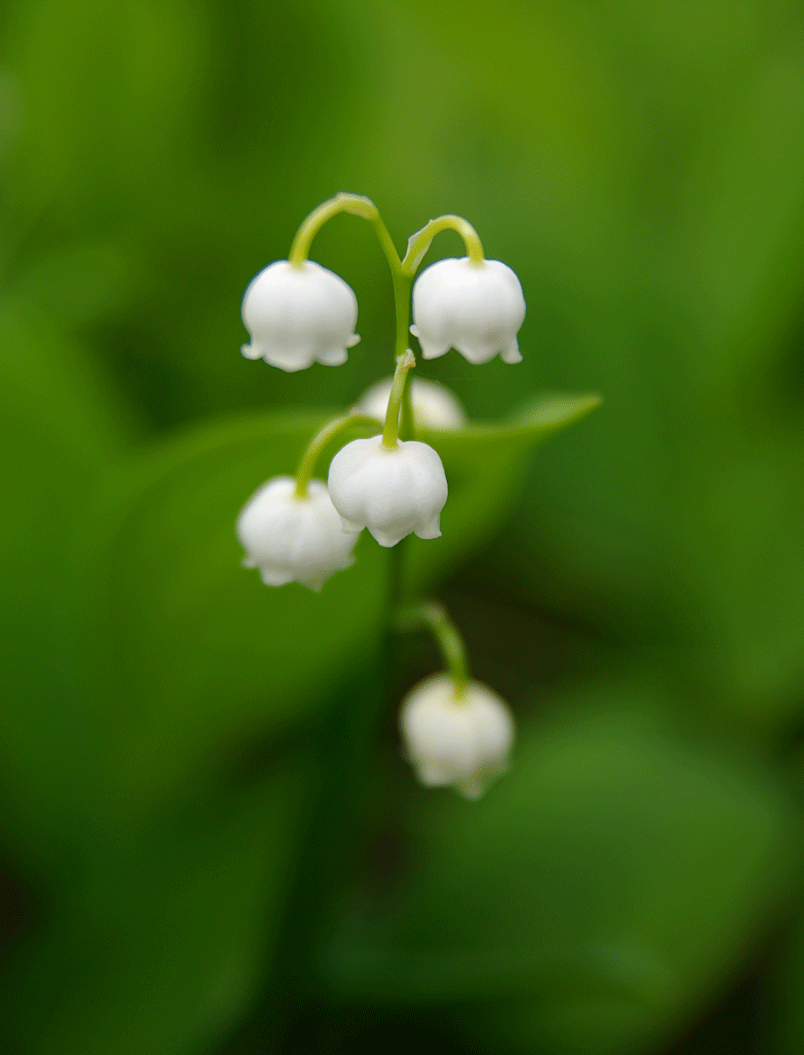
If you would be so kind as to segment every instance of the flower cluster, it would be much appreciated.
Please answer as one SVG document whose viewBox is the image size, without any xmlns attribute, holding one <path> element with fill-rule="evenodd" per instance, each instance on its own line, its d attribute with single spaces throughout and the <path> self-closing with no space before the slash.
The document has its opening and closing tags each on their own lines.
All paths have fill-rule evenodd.
<svg viewBox="0 0 804 1055">
<path fill-rule="evenodd" d="M 400 259 L 372 201 L 353 195 L 339 195 L 312 211 L 299 229 L 287 260 L 274 261 L 250 281 L 242 302 L 242 318 L 251 342 L 242 346 L 242 354 L 292 373 L 316 364 L 340 366 L 360 339 L 355 332 L 359 307 L 354 292 L 342 278 L 308 258 L 311 242 L 323 223 L 341 211 L 368 219 L 377 229 L 392 271 L 397 313 L 396 374 L 366 391 L 354 413 L 329 424 L 315 437 L 302 458 L 296 476 L 279 476 L 265 482 L 245 505 L 237 521 L 237 535 L 246 552 L 243 565 L 258 569 L 265 584 L 276 587 L 295 582 L 318 592 L 331 575 L 350 566 L 359 533 L 365 528 L 382 547 L 393 547 L 411 533 L 425 540 L 440 538 L 440 517 L 449 493 L 442 459 L 432 446 L 400 433 L 400 429 L 456 430 L 465 426 L 464 410 L 448 390 L 425 380 L 407 380 L 416 360 L 405 339 L 408 330 L 418 339 L 423 359 L 437 358 L 454 348 L 472 364 L 486 363 L 498 354 L 505 363 L 521 362 L 517 336 L 525 316 L 525 300 L 516 274 L 502 262 L 485 258 L 475 229 L 459 216 L 440 216 L 411 238 L 405 258 Z M 423 784 L 453 785 L 469 798 L 480 795 L 489 781 L 505 768 L 513 737 L 513 723 L 506 705 L 488 688 L 466 679 L 462 643 L 442 609 L 431 604 L 422 620 L 451 644 L 445 652 L 452 673 L 430 679 L 409 695 L 402 709 L 401 728 L 409 756 Z M 348 441 L 331 459 L 327 483 L 313 476 L 317 459 L 336 436 L 356 423 L 382 425 L 382 434 Z M 414 276 L 435 234 L 450 227 L 465 241 L 467 257 L 442 259 Z"/>
</svg>

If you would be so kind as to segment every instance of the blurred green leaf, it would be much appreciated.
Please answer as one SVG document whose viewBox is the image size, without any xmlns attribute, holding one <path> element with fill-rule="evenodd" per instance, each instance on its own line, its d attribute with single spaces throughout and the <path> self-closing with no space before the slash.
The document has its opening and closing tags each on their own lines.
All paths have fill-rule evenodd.
<svg viewBox="0 0 804 1055">
<path fill-rule="evenodd" d="M 516 485 L 521 485 L 524 462 L 527 453 L 549 436 L 584 417 L 602 403 L 598 395 L 549 394 L 536 397 L 509 418 L 497 423 L 473 424 L 455 431 L 421 431 L 420 438 L 431 444 L 441 456 L 449 484 L 449 497 L 441 518 L 442 537 L 434 542 L 411 538 L 406 573 L 408 589 L 412 592 L 426 590 L 449 574 L 471 550 L 489 539 L 505 520 L 519 496 Z"/>
<path fill-rule="evenodd" d="M 12 73 L 13 96 L 18 101 L 14 151 L 9 162 L 10 179 L 5 218 L 15 240 L 23 245 L 32 232 L 37 239 L 61 235 L 66 229 L 104 228 L 111 215 L 118 222 L 153 197 L 154 183 L 170 184 L 184 166 L 189 133 L 193 127 L 193 97 L 197 95 L 206 30 L 202 7 L 191 8 L 179 0 L 122 0 L 112 13 L 100 0 L 40 0 L 15 6 L 2 25 L 4 52 Z M 57 221 L 46 234 L 35 229 L 44 214 L 53 219 Z"/>
<path fill-rule="evenodd" d="M 789 847 L 798 827 L 793 809 L 765 766 L 687 737 L 659 716 L 670 701 L 636 683 L 592 687 L 565 705 L 576 708 L 592 700 L 595 709 L 524 730 L 510 770 L 479 804 L 467 804 L 448 793 L 422 792 L 417 821 L 421 831 L 409 869 L 380 904 L 356 894 L 327 957 L 327 979 L 334 992 L 345 998 L 393 1003 L 461 1002 L 460 1022 L 496 1038 L 492 1050 L 528 1050 L 577 1055 L 631 1050 L 685 1021 L 737 962 L 743 946 L 790 887 L 795 859 Z"/>
<path fill-rule="evenodd" d="M 43 317 L 52 325 L 70 330 L 95 323 L 124 307 L 128 307 L 140 291 L 142 276 L 140 268 L 116 241 L 94 241 L 62 246 L 41 256 L 11 277 L 10 296 L 26 304 L 28 314 Z"/>
<path fill-rule="evenodd" d="M 3 765 L 0 769 L 0 825 L 14 844 L 25 843 L 26 851 L 47 856 L 64 837 L 74 803 L 75 781 L 64 782 L 66 769 L 80 777 L 96 731 L 86 729 L 78 670 L 81 627 L 88 616 L 70 586 L 70 560 L 84 507 L 109 477 L 131 432 L 129 414 L 78 342 L 66 340 L 41 323 L 31 321 L 5 301 L 0 308 L 0 439 L 3 448 L 2 483 L 5 514 L 0 520 L 0 655 L 4 672 L 4 697 L 0 720 Z"/>
<path fill-rule="evenodd" d="M 767 1050 L 770 1055 L 798 1055 L 804 1044 L 804 913 L 799 902 L 790 928 L 780 945 L 779 954 L 769 966 L 767 1033 Z"/>
<path fill-rule="evenodd" d="M 292 472 L 305 445 L 325 419 L 318 415 L 270 413 L 190 430 L 157 443 L 105 467 L 101 492 L 90 502 L 91 489 L 70 495 L 67 512 L 77 526 L 63 541 L 62 578 L 55 609 L 64 623 L 51 631 L 67 651 L 70 666 L 62 674 L 64 695 L 51 731 L 41 723 L 54 721 L 44 701 L 31 713 L 28 692 L 18 686 L 22 710 L 9 712 L 7 741 L 27 760 L 10 780 L 12 796 L 24 794 L 43 750 L 51 756 L 47 796 L 55 825 L 81 826 L 94 814 L 147 811 L 178 787 L 199 760 L 253 735 L 275 738 L 327 706 L 333 692 L 376 654 L 383 631 L 388 556 L 367 537 L 360 539 L 356 566 L 331 578 L 319 596 L 295 584 L 276 590 L 265 587 L 255 572 L 243 570 L 233 522 L 249 495 L 270 476 Z M 596 397 L 545 397 L 500 427 L 478 426 L 432 438 L 444 452 L 452 491 L 445 523 L 445 546 L 424 543 L 412 560 L 418 584 L 426 586 L 448 560 L 454 563 L 505 517 L 519 465 L 528 447 L 595 407 Z M 24 475 L 40 496 L 41 470 L 28 464 Z"/>
<path fill-rule="evenodd" d="M 124 824 L 93 833 L 75 867 L 72 885 L 44 915 L 24 946 L 5 964 L 0 995 L 4 1049 L 19 1055 L 107 1055 L 112 1051 L 127 1055 L 201 1055 L 243 1015 L 269 968 L 297 838 L 297 829 L 309 774 L 309 760 L 293 756 L 279 760 L 257 786 L 236 789 L 213 786 L 211 795 L 199 788 L 191 800 L 171 809 L 148 829 Z"/>
<path fill-rule="evenodd" d="M 321 711 L 358 665 L 371 662 L 383 634 L 387 555 L 367 539 L 360 540 L 356 565 L 330 578 L 319 595 L 296 583 L 276 589 L 264 586 L 257 572 L 241 567 L 243 552 L 233 530 L 238 513 L 252 493 L 273 475 L 293 473 L 303 449 L 323 422 L 319 416 L 270 414 L 192 429 L 148 448 L 122 471 L 115 485 L 89 513 L 84 550 L 79 559 L 75 587 L 95 615 L 87 629 L 94 669 L 87 672 L 99 722 L 106 713 L 114 731 L 106 762 L 110 781 L 122 795 L 160 795 L 204 755 L 251 735 L 281 736 L 288 727 Z"/>
</svg>

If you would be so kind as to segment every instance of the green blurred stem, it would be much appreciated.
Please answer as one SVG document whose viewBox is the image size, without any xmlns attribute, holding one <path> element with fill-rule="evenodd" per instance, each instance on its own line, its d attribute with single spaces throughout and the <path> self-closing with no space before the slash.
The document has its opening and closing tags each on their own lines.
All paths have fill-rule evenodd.
<svg viewBox="0 0 804 1055">
<path fill-rule="evenodd" d="M 379 422 L 374 418 L 358 414 L 350 414 L 334 420 L 326 425 L 312 440 L 302 457 L 296 475 L 295 496 L 300 499 L 306 498 L 308 493 L 308 486 L 313 476 L 318 459 L 326 445 L 341 432 L 349 428 L 357 425 L 373 427 L 379 431 Z"/>
<path fill-rule="evenodd" d="M 398 445 L 400 407 L 405 390 L 408 371 L 416 365 L 415 357 L 410 349 L 406 349 L 397 359 L 397 364 L 388 403 L 383 433 L 382 446 L 389 450 L 394 450 Z"/>
<path fill-rule="evenodd" d="M 468 662 L 464 642 L 455 624 L 451 619 L 444 605 L 433 599 L 419 604 L 403 607 L 397 614 L 394 624 L 395 629 L 404 632 L 422 629 L 427 629 L 433 634 L 441 652 L 445 665 L 453 680 L 456 700 L 464 696 L 469 678 Z"/>
</svg>

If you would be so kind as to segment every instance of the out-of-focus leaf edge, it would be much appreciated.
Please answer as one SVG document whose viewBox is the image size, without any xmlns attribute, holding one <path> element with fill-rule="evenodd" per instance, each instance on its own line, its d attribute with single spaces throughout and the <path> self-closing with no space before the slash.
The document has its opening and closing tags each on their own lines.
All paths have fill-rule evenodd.
<svg viewBox="0 0 804 1055">
<path fill-rule="evenodd" d="M 454 449 L 481 448 L 492 446 L 498 443 L 505 444 L 521 439 L 529 446 L 575 422 L 580 420 L 603 403 L 602 397 L 595 393 L 577 395 L 566 393 L 551 393 L 539 395 L 522 406 L 512 416 L 497 423 L 471 423 L 459 429 L 451 430 L 421 429 L 419 435 L 445 453 Z"/>
<path fill-rule="evenodd" d="M 202 422 L 166 435 L 161 441 L 141 451 L 139 472 L 146 476 L 161 475 L 182 464 L 187 457 L 230 444 L 249 441 L 266 431 L 298 436 L 301 443 L 310 438 L 328 422 L 343 414 L 343 409 L 311 410 L 300 408 L 280 411 L 273 410 Z M 455 430 L 418 429 L 416 435 L 448 453 L 470 447 L 483 448 L 521 438 L 529 445 L 583 418 L 603 402 L 602 397 L 594 393 L 578 395 L 563 393 L 551 393 L 538 396 L 521 407 L 509 418 L 497 423 L 472 423 Z M 377 434 L 381 429 L 379 422 L 377 428 L 360 424 L 343 432 L 324 452 L 326 456 L 352 438 Z M 287 472 L 295 471 L 296 465 L 288 465 Z"/>
</svg>

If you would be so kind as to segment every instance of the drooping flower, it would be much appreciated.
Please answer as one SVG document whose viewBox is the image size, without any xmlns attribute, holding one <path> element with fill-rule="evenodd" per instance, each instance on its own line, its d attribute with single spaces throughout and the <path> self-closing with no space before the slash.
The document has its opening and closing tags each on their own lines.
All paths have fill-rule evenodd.
<svg viewBox="0 0 804 1055">
<path fill-rule="evenodd" d="M 240 513 L 236 527 L 237 535 L 246 552 L 244 567 L 258 567 L 265 585 L 280 586 L 295 581 L 317 592 L 334 572 L 349 567 L 353 562 L 352 552 L 358 537 L 343 533 L 340 517 L 333 506 L 324 481 L 314 479 L 309 482 L 306 496 L 300 498 L 295 492 L 296 480 L 289 476 L 279 476 L 267 481 L 251 498 Z"/>
<path fill-rule="evenodd" d="M 466 420 L 462 406 L 452 392 L 444 386 L 425 379 L 411 378 L 409 382 L 414 422 L 419 427 L 448 430 L 461 428 Z M 393 379 L 389 378 L 372 385 L 361 397 L 358 406 L 360 413 L 373 417 L 382 422 L 385 418 Z"/>
<path fill-rule="evenodd" d="M 335 366 L 347 362 L 347 348 L 353 347 L 360 339 L 354 332 L 358 310 L 357 299 L 351 287 L 335 273 L 308 260 L 298 265 L 285 261 L 277 261 L 267 266 L 252 279 L 244 295 L 241 313 L 252 342 L 241 347 L 242 354 L 248 359 L 260 359 L 290 373 L 309 367 L 314 362 Z"/>
<path fill-rule="evenodd" d="M 351 441 L 335 455 L 330 466 L 328 482 L 332 502 L 342 519 L 344 532 L 358 532 L 365 526 L 381 546 L 392 547 L 411 532 L 420 538 L 429 539 L 440 537 L 440 514 L 447 499 L 448 487 L 441 459 L 433 448 L 419 441 L 401 441 L 393 448 L 385 448 L 381 436 Z"/>
<path fill-rule="evenodd" d="M 525 317 L 526 307 L 522 289 L 516 274 L 505 264 L 496 260 L 486 260 L 476 263 L 466 257 L 444 259 L 431 265 L 420 274 L 413 287 L 412 302 L 413 325 L 410 331 L 419 339 L 424 359 L 435 359 L 454 347 L 472 364 L 488 363 L 498 352 L 505 363 L 516 363 L 523 360 L 518 348 L 517 334 Z"/>
<path fill-rule="evenodd" d="M 471 680 L 460 695 L 456 694 L 455 683 L 449 674 L 439 674 L 416 685 L 403 702 L 400 714 L 400 728 L 409 759 L 420 781 L 427 786 L 453 786 L 467 798 L 475 799 L 481 796 L 491 781 L 506 770 L 514 737 L 514 721 L 507 704 L 487 686 Z"/>
</svg>

